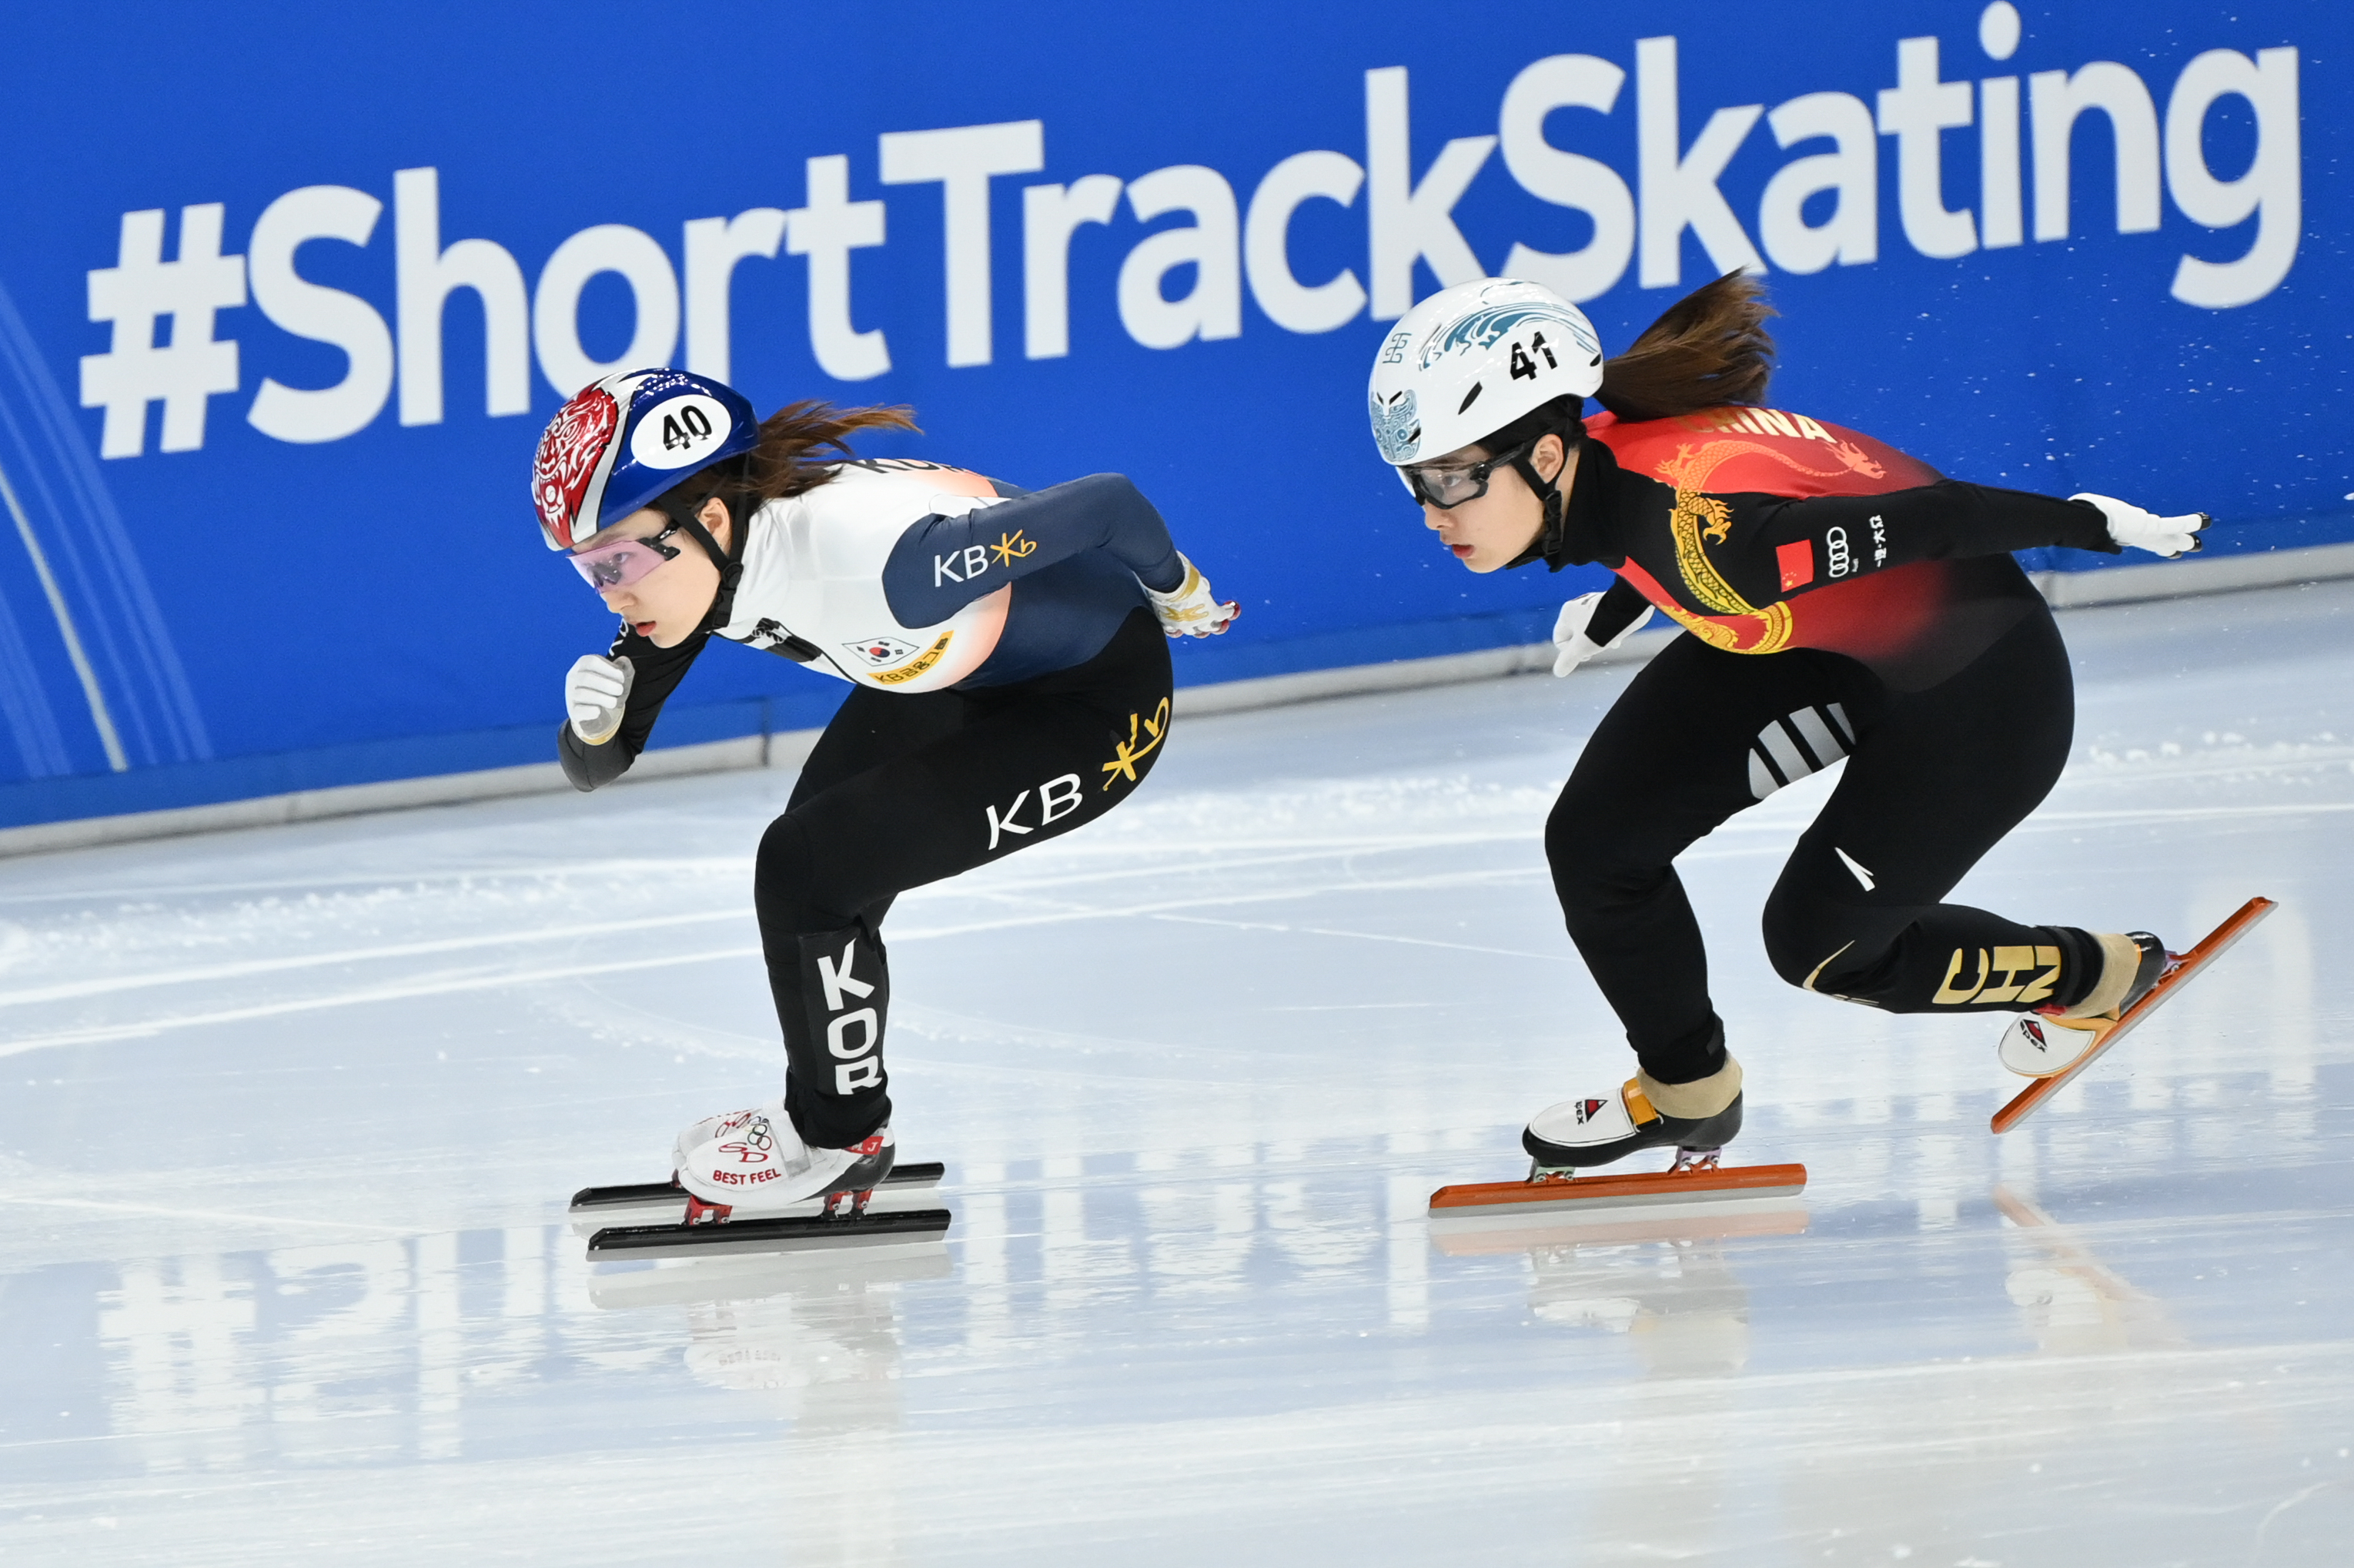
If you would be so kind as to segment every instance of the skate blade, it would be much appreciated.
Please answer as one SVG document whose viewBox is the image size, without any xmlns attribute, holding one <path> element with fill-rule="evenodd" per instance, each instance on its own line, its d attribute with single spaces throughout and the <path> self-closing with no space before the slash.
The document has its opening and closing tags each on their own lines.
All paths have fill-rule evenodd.
<svg viewBox="0 0 2354 1568">
<path fill-rule="evenodd" d="M 1429 1213 L 1434 1233 L 1500 1232 L 1539 1224 L 1551 1226 L 1557 1216 L 1627 1227 L 1651 1224 L 1661 1217 L 1675 1221 L 1748 1214 L 1768 1220 L 1766 1210 L 1789 1210 L 1805 1191 L 1807 1168 L 1796 1163 L 1756 1167 L 1700 1168 L 1674 1171 L 1457 1185 L 1441 1188 L 1430 1199 Z"/>
<path fill-rule="evenodd" d="M 868 1214 L 853 1218 L 769 1217 L 703 1224 L 608 1228 L 598 1231 L 588 1241 L 587 1255 L 591 1265 L 619 1261 L 755 1255 L 846 1253 L 938 1244 L 953 1220 L 949 1210 L 933 1209 Z"/>
<path fill-rule="evenodd" d="M 1998 1055 L 2001 1065 L 2011 1073 L 2034 1080 L 2064 1074 L 2085 1059 L 2119 1023 L 2115 1019 L 2095 1018 L 2064 1021 L 2027 1013 L 2013 1020 L 1999 1043 Z"/>
<path fill-rule="evenodd" d="M 672 1225 L 684 1223 L 686 1195 L 671 1181 L 585 1188 L 572 1196 L 567 1215 L 577 1235 L 588 1236 L 604 1228 Z M 944 1166 L 938 1161 L 900 1164 L 875 1188 L 869 1213 L 906 1212 L 921 1206 L 944 1178 Z M 823 1204 L 818 1199 L 758 1217 L 811 1218 L 822 1214 Z"/>
<path fill-rule="evenodd" d="M 881 1248 L 682 1256 L 596 1264 L 590 1270 L 587 1287 L 591 1305 L 603 1309 L 626 1309 L 647 1307 L 758 1302 L 780 1297 L 829 1296 L 845 1287 L 946 1278 L 955 1271 L 944 1240 Z"/>
<path fill-rule="evenodd" d="M 2229 949 L 2277 906 L 2275 900 L 2260 896 L 2249 900 L 2186 953 L 2179 955 L 2178 960 L 2137 1003 L 2126 1010 L 2089 1049 L 2065 1068 L 2035 1079 L 1994 1114 L 1989 1126 L 1996 1135 L 2009 1131 L 2078 1076 L 2205 968 Z"/>
</svg>

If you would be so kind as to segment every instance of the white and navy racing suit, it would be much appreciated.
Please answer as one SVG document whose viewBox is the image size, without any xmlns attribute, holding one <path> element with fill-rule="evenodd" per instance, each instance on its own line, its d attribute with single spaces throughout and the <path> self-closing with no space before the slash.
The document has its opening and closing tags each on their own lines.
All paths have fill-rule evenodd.
<svg viewBox="0 0 2354 1568">
<path fill-rule="evenodd" d="M 889 1118 L 882 1047 L 890 987 L 879 927 L 896 895 L 1072 831 L 1124 800 L 1152 766 L 1170 727 L 1170 654 L 1143 590 L 1175 591 L 1186 571 L 1158 511 L 1122 476 L 1097 475 L 1030 493 L 964 471 L 905 460 L 836 463 L 827 483 L 762 507 L 750 517 L 732 609 L 716 636 L 793 659 L 854 686 L 804 765 L 786 811 L 767 829 L 758 852 L 754 892 L 766 960 L 789 1054 L 788 1107 L 802 1138 L 815 1147 L 848 1147 Z M 619 732 L 600 746 L 559 730 L 560 758 L 575 787 L 588 790 L 621 774 L 645 745 L 663 704 L 709 640 L 701 632 L 665 651 L 624 628 L 610 652 L 636 670 Z"/>
</svg>

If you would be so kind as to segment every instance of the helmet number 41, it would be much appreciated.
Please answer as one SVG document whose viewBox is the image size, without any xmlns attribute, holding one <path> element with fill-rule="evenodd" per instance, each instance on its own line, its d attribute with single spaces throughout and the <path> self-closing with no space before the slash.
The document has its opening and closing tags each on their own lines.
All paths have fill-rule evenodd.
<svg viewBox="0 0 2354 1568">
<path fill-rule="evenodd" d="M 1533 334 L 1525 348 L 1516 342 L 1511 347 L 1510 360 L 1510 375 L 1513 379 L 1534 378 L 1538 373 L 1538 367 L 1531 356 L 1532 351 L 1542 354 L 1547 369 L 1558 369 L 1558 363 L 1541 331 Z"/>
</svg>

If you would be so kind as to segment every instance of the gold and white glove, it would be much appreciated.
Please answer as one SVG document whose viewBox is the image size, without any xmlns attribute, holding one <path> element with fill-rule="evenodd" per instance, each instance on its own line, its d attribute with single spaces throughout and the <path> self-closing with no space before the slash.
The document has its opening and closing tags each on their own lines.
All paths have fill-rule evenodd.
<svg viewBox="0 0 2354 1568">
<path fill-rule="evenodd" d="M 1217 602 L 1207 579 L 1191 561 L 1181 553 L 1178 558 L 1186 570 L 1183 581 L 1177 589 L 1166 594 L 1147 588 L 1154 612 L 1166 635 L 1172 639 L 1182 636 L 1204 637 L 1224 632 L 1239 613 L 1238 601 Z"/>
<path fill-rule="evenodd" d="M 2080 493 L 2068 499 L 2092 504 L 2105 515 L 2112 540 L 2119 546 L 2137 547 L 2171 559 L 2201 550 L 2202 543 L 2197 536 L 2211 521 L 2204 512 L 2164 518 L 2125 501 L 2088 493 Z"/>
<path fill-rule="evenodd" d="M 1604 650 L 1616 648 L 1649 621 L 1654 611 L 1649 605 L 1607 642 L 1597 644 L 1586 636 L 1586 630 L 1604 595 L 1597 590 L 1566 601 L 1558 615 L 1552 637 L 1557 650 L 1553 673 L 1557 678 L 1565 677 L 1585 662 Z"/>
<path fill-rule="evenodd" d="M 634 668 L 629 658 L 611 659 L 588 654 L 574 662 L 565 681 L 565 697 L 569 724 L 576 736 L 586 744 L 600 745 L 610 741 L 620 727 L 627 698 L 634 679 Z"/>
</svg>

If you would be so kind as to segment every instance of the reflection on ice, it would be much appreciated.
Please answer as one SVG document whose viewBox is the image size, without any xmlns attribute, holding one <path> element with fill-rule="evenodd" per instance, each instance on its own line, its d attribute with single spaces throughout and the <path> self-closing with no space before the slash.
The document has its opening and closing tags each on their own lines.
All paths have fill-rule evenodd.
<svg viewBox="0 0 2354 1568">
<path fill-rule="evenodd" d="M 589 1299 L 600 1308 L 623 1309 L 670 1305 L 726 1306 L 830 1296 L 843 1290 L 862 1290 L 908 1280 L 945 1278 L 954 1267 L 944 1242 L 923 1246 L 854 1255 L 722 1255 L 663 1263 L 593 1269 L 588 1283 Z"/>
<path fill-rule="evenodd" d="M 1705 1377 L 1737 1373 L 1748 1361 L 1749 1297 L 1727 1244 L 1741 1239 L 1803 1234 L 1809 1220 L 1802 1202 L 1766 1199 L 1745 1212 L 1661 1214 L 1608 1220 L 1535 1219 L 1512 1229 L 1443 1230 L 1434 1222 L 1434 1243 L 1442 1253 L 1454 1257 L 1524 1254 L 1530 1267 L 1529 1311 L 1544 1323 L 1625 1335 L 1648 1376 Z"/>
<path fill-rule="evenodd" d="M 1994 1191 L 1994 1203 L 2020 1240 L 2011 1247 L 2016 1262 L 2005 1279 L 2007 1292 L 2039 1349 L 2047 1353 L 2067 1354 L 2183 1346 L 2189 1342 L 2160 1303 L 2137 1289 L 2105 1264 L 2084 1244 L 2031 1201 L 1999 1184 Z"/>
<path fill-rule="evenodd" d="M 98 1339 L 104 1355 L 112 1430 L 148 1471 L 229 1468 L 263 1458 L 336 1461 L 374 1457 L 457 1457 L 462 1446 L 459 1414 L 470 1393 L 535 1375 L 549 1348 L 550 1227 L 517 1227 L 502 1232 L 424 1235 L 408 1241 L 294 1246 L 258 1254 L 199 1255 L 123 1265 L 116 1287 L 99 1291 Z"/>
<path fill-rule="evenodd" d="M 246 1407 L 263 1394 L 239 1378 L 239 1340 L 255 1327 L 255 1305 L 249 1282 L 225 1277 L 218 1258 L 180 1259 L 175 1269 L 139 1264 L 123 1269 L 119 1288 L 100 1293 L 100 1337 L 117 1351 L 107 1402 L 116 1428 L 139 1434 L 149 1470 L 234 1467 L 247 1457 L 238 1431 Z"/>
<path fill-rule="evenodd" d="M 1731 1238 L 1795 1235 L 1805 1233 L 1809 1218 L 1802 1198 L 1793 1196 L 1685 1206 L 1653 1213 L 1617 1211 L 1593 1215 L 1490 1216 L 1490 1223 L 1464 1223 L 1434 1217 L 1430 1224 L 1433 1245 L 1445 1255 L 1458 1257 L 1501 1255 L 1524 1250 L 1532 1256 L 1580 1246 L 1674 1245 L 1719 1242 Z"/>
<path fill-rule="evenodd" d="M 826 1293 L 705 1304 L 689 1310 L 684 1366 L 699 1381 L 716 1388 L 742 1391 L 793 1391 L 797 1396 L 779 1414 L 814 1418 L 823 1426 L 835 1429 L 897 1425 L 897 1394 L 892 1385 L 900 1370 L 899 1346 L 889 1298 L 859 1282 L 846 1282 Z"/>
</svg>

